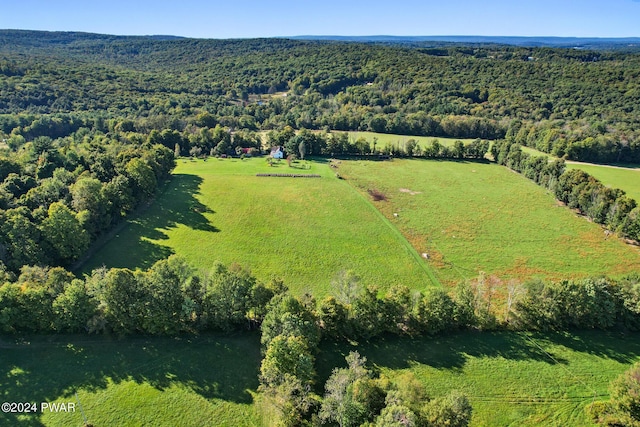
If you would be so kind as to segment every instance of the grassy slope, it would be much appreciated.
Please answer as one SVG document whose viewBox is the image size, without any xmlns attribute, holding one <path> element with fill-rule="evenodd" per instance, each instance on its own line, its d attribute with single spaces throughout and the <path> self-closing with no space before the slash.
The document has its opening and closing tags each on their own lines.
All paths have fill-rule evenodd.
<svg viewBox="0 0 640 427">
<path fill-rule="evenodd" d="M 640 203 L 640 167 L 636 165 L 620 164 L 606 165 L 602 165 L 570 161 L 566 163 L 566 169 L 581 169 L 599 180 L 605 185 L 614 188 L 618 188 L 624 190 L 628 196 Z M 551 157 L 553 156 L 528 147 L 522 147 L 523 151 L 534 156 L 544 156 Z"/>
<path fill-rule="evenodd" d="M 200 426 L 204 425 L 247 426 L 258 425 L 259 421 L 252 395 L 258 387 L 260 355 L 258 334 L 245 334 L 237 337 L 219 336 L 205 336 L 180 339 L 158 338 L 135 338 L 116 340 L 103 337 L 78 337 L 62 336 L 50 338 L 34 337 L 29 342 L 18 345 L 4 345 L 0 354 L 0 392 L 3 401 L 77 403 L 76 392 L 88 421 L 97 426 Z M 83 421 L 81 412 L 77 406 L 73 413 L 46 413 L 38 416 L 22 417 L 0 414 L 0 425 L 53 426 L 81 426 Z"/>
<path fill-rule="evenodd" d="M 467 139 L 425 136 L 414 136 L 394 134 L 379 133 L 366 131 L 345 131 L 349 136 L 349 141 L 354 142 L 360 138 L 363 138 L 372 144 L 375 137 L 377 142 L 376 146 L 376 150 L 381 151 L 386 145 L 391 145 L 398 146 L 404 149 L 406 143 L 409 139 L 413 139 L 418 143 L 420 147 L 424 148 L 430 146 L 436 139 L 441 145 L 448 146 L 453 146 L 454 142 L 459 140 L 466 144 L 471 142 L 475 139 Z M 260 134 L 263 142 L 266 146 L 268 131 L 261 131 Z M 332 133 L 346 133 L 343 131 L 332 131 Z M 322 131 L 314 131 L 320 133 L 325 133 Z"/>
<path fill-rule="evenodd" d="M 428 339 L 403 339 L 394 337 L 357 347 L 358 351 L 390 378 L 396 378 L 410 370 L 425 386 L 431 396 L 443 396 L 453 389 L 461 390 L 469 396 L 474 412 L 471 426 L 584 426 L 591 425 L 584 412 L 584 406 L 596 399 L 603 400 L 608 397 L 608 383 L 640 358 L 640 343 L 638 335 L 610 334 L 602 332 L 584 332 L 573 335 L 537 335 L 510 333 L 467 333 Z M 319 359 L 320 378 L 328 377 L 333 366 L 344 366 L 344 355 L 356 348 L 343 344 L 326 343 Z"/>
<path fill-rule="evenodd" d="M 557 278 L 602 274 L 619 275 L 640 269 L 640 251 L 616 239 L 605 240 L 600 227 L 576 216 L 571 210 L 558 206 L 553 197 L 537 185 L 523 177 L 495 164 L 424 160 L 395 160 L 391 162 L 343 162 L 338 171 L 363 192 L 373 187 L 385 193 L 388 200 L 374 203 L 398 228 L 419 251 L 430 254 L 430 262 L 442 281 L 452 281 L 474 277 L 481 271 L 503 277 L 539 277 Z M 400 214 L 396 219 L 392 213 Z"/>
<path fill-rule="evenodd" d="M 371 145 L 373 143 L 373 139 L 377 137 L 377 143 L 376 148 L 379 150 L 385 147 L 387 144 L 392 145 L 398 145 L 403 149 L 408 139 L 413 139 L 423 148 L 431 145 L 434 140 L 437 140 L 441 145 L 448 146 L 453 146 L 455 141 L 459 140 L 466 144 L 474 140 L 475 139 L 444 138 L 446 137 L 418 136 L 412 136 L 392 134 L 387 134 L 364 131 L 352 131 L 348 132 L 350 140 L 355 141 L 363 136 Z"/>
<path fill-rule="evenodd" d="M 10 338 L 0 338 L 0 393 L 3 401 L 36 402 L 76 402 L 76 391 L 89 422 L 97 426 L 119 425 L 124 426 L 249 426 L 261 424 L 260 412 L 253 399 L 257 387 L 260 358 L 258 334 L 245 334 L 237 337 L 214 335 L 178 339 L 162 338 L 136 338 L 120 339 L 80 336 L 32 337 L 15 345 Z M 461 390 L 469 396 L 474 409 L 473 426 L 528 425 L 589 426 L 582 409 L 595 398 L 606 400 L 609 382 L 640 358 L 640 336 L 636 334 L 619 334 L 593 331 L 573 334 L 462 333 L 449 336 L 418 339 L 391 337 L 356 346 L 324 342 L 318 357 L 318 392 L 334 367 L 343 367 L 346 353 L 356 349 L 387 376 L 395 378 L 410 370 L 424 383 L 431 396 L 441 396 L 453 389 Z M 51 426 L 82 426 L 82 415 L 78 408 L 74 414 L 52 413 L 18 417 L 0 413 L 0 425 Z"/>
<path fill-rule="evenodd" d="M 616 168 L 600 165 L 595 165 L 576 163 L 567 163 L 567 169 L 580 169 L 586 172 L 602 182 L 603 184 L 613 188 L 618 188 L 624 190 L 628 196 L 640 203 L 640 169 L 622 168 Z"/>
<path fill-rule="evenodd" d="M 249 267 L 262 281 L 278 275 L 296 293 L 310 292 L 317 297 L 329 293 L 330 280 L 341 270 L 352 270 L 362 277 L 364 282 L 386 288 L 397 282 L 419 289 L 431 284 L 426 265 L 400 234 L 390 232 L 391 225 L 345 182 L 337 179 L 333 171 L 324 163 L 310 163 L 310 169 L 290 169 L 284 161 L 277 167 L 269 167 L 263 159 L 242 160 L 232 159 L 193 162 L 181 160 L 175 171 L 173 181 L 151 208 L 138 218 L 98 252 L 85 267 L 86 271 L 103 264 L 109 267 L 145 267 L 172 253 L 178 253 L 199 268 L 209 268 L 216 260 L 226 263 L 239 262 Z M 256 172 L 301 173 L 315 173 L 323 175 L 321 179 L 299 178 L 267 178 L 255 177 Z"/>
</svg>

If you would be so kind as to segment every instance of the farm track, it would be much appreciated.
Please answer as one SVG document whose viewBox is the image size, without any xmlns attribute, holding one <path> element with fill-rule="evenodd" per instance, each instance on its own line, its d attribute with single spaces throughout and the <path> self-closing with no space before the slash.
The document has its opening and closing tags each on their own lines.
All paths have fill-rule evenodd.
<svg viewBox="0 0 640 427">
<path fill-rule="evenodd" d="M 421 257 L 416 250 L 407 240 L 401 232 L 373 205 L 371 203 L 365 196 L 352 185 L 345 181 L 345 185 L 347 186 L 361 198 L 362 198 L 367 205 L 385 225 L 389 228 L 392 233 L 403 245 L 421 268 L 429 277 L 433 285 L 442 287 L 441 282 L 436 277 L 434 273 L 429 266 L 424 263 Z"/>
</svg>

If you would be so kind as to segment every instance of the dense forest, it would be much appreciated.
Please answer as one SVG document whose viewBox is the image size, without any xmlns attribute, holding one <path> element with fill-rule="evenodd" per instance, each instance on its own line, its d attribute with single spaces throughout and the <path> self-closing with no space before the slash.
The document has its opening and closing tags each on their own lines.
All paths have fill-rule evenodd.
<svg viewBox="0 0 640 427">
<path fill-rule="evenodd" d="M 41 116 L 76 123 L 79 117 L 103 124 L 112 119 L 129 120 L 131 129 L 141 132 L 169 129 L 184 133 L 190 121 L 201 115 L 201 124 L 212 129 L 216 124 L 232 129 L 263 130 L 280 129 L 288 125 L 295 129 L 366 130 L 399 134 L 491 139 L 513 137 L 518 143 L 573 160 L 640 162 L 638 135 L 640 54 L 624 52 L 454 44 L 435 46 L 268 39 L 238 40 L 209 40 L 105 36 L 77 33 L 44 33 L 1 31 L 0 44 L 0 131 L 9 136 L 24 134 L 24 128 Z"/>
</svg>

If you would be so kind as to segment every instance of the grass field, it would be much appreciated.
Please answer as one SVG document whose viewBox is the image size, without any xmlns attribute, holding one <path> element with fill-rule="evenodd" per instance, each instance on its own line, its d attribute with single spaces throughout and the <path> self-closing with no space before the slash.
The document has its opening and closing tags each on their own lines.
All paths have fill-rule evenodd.
<svg viewBox="0 0 640 427">
<path fill-rule="evenodd" d="M 79 408 L 78 399 L 89 422 L 96 426 L 259 426 L 259 416 L 253 403 L 253 394 L 258 386 L 260 355 L 258 334 L 246 334 L 237 337 L 221 336 L 204 336 L 179 339 L 159 338 L 132 338 L 119 340 L 102 337 L 31 337 L 28 342 L 9 345 L 0 340 L 0 370 L 0 391 L 3 401 L 72 403 L 76 404 L 76 412 L 16 416 L 12 414 L 0 414 L 0 426 L 83 426 L 82 413 Z"/>
<path fill-rule="evenodd" d="M 640 165 L 619 164 L 605 165 L 569 161 L 565 163 L 567 169 L 580 169 L 586 172 L 600 181 L 605 185 L 612 188 L 618 188 L 624 190 L 628 196 L 640 202 Z M 523 152 L 528 153 L 533 156 L 542 156 L 553 157 L 550 155 L 528 147 L 522 147 Z"/>
<path fill-rule="evenodd" d="M 325 162 L 307 162 L 308 169 L 290 169 L 284 161 L 275 167 L 269 167 L 263 157 L 245 160 L 233 159 L 198 161 L 180 160 L 169 185 L 148 210 L 135 219 L 112 240 L 105 245 L 84 267 L 84 271 L 103 265 L 110 267 L 146 267 L 172 253 L 180 254 L 196 267 L 208 270 L 216 260 L 226 264 L 237 262 L 250 268 L 259 279 L 268 280 L 273 276 L 281 277 L 296 294 L 308 292 L 318 297 L 329 293 L 330 281 L 342 270 L 352 270 L 363 279 L 363 283 L 377 285 L 382 289 L 397 283 L 420 289 L 432 284 L 428 266 L 389 221 L 347 183 L 336 178 L 335 173 Z M 267 178 L 254 176 L 259 172 L 278 173 L 318 173 L 322 178 Z"/>
<path fill-rule="evenodd" d="M 119 338 L 78 336 L 32 337 L 15 343 L 15 339 L 0 337 L 0 392 L 3 401 L 76 403 L 76 411 L 71 413 L 50 413 L 27 415 L 0 414 L 0 425 L 82 427 L 82 411 L 94 426 L 250 426 L 269 425 L 268 420 L 263 420 L 254 399 L 257 388 L 260 359 L 259 335 L 245 334 L 241 336 L 210 335 L 178 339 L 162 338 Z M 423 383 L 432 397 L 443 396 L 454 388 L 466 392 L 473 406 L 473 426 L 517 426 L 524 425 L 589 426 L 582 409 L 595 398 L 606 400 L 609 382 L 640 358 L 640 335 L 585 332 L 569 335 L 532 335 L 513 333 L 469 333 L 442 337 L 413 339 L 392 337 L 356 346 L 324 342 L 317 358 L 317 390 L 322 393 L 323 384 L 334 367 L 342 367 L 347 352 L 356 349 L 384 374 L 394 379 L 409 370 Z"/>
<path fill-rule="evenodd" d="M 640 336 L 597 332 L 584 332 L 573 335 L 544 335 L 509 333 L 467 333 L 429 339 L 411 339 L 394 337 L 358 346 L 357 350 L 385 375 L 393 379 L 411 371 L 423 384 L 431 397 L 440 397 L 456 389 L 467 394 L 473 407 L 472 426 L 592 426 L 585 414 L 584 407 L 595 399 L 604 400 L 608 398 L 608 383 L 640 358 Z M 334 366 L 344 367 L 344 355 L 357 348 L 343 344 L 326 344 L 319 356 L 319 376 L 324 379 L 329 376 Z"/>
<path fill-rule="evenodd" d="M 454 142 L 459 140 L 466 144 L 471 142 L 475 139 L 448 138 L 444 137 L 424 136 L 413 136 L 394 134 L 379 133 L 366 131 L 332 131 L 332 133 L 348 133 L 350 142 L 354 142 L 361 138 L 365 138 L 371 145 L 376 138 L 376 149 L 380 150 L 389 145 L 397 146 L 404 149 L 406 142 L 410 139 L 414 140 L 423 148 L 429 146 L 436 140 L 443 146 L 453 146 Z M 261 131 L 260 134 L 264 144 L 266 144 L 268 131 Z M 323 133 L 321 130 L 316 132 Z"/>
<path fill-rule="evenodd" d="M 377 141 L 376 149 L 380 150 L 387 145 L 394 145 L 404 149 L 406 142 L 410 139 L 414 139 L 422 148 L 429 146 L 436 140 L 442 145 L 447 146 L 453 146 L 455 141 L 459 140 L 466 144 L 471 142 L 475 139 L 466 139 L 424 136 L 412 136 L 371 132 L 349 131 L 349 139 L 355 141 L 360 138 L 364 138 L 371 143 L 372 143 L 375 137 Z"/>
<path fill-rule="evenodd" d="M 640 168 L 630 168 L 612 167 L 601 165 L 578 163 L 567 163 L 567 169 L 581 169 L 599 180 L 605 185 L 614 188 L 618 188 L 624 190 L 628 196 L 640 203 Z"/>
<path fill-rule="evenodd" d="M 605 239 L 602 229 L 566 208 L 558 205 L 553 196 L 529 180 L 501 166 L 489 163 L 417 160 L 373 161 L 342 162 L 339 172 L 364 194 L 372 188 L 386 194 L 387 201 L 372 202 L 407 238 L 420 253 L 426 253 L 441 282 L 452 282 L 475 277 L 482 271 L 502 278 L 513 277 L 524 279 L 529 277 L 562 278 L 606 274 L 616 276 L 640 270 L 640 250 L 615 239 Z"/>
</svg>

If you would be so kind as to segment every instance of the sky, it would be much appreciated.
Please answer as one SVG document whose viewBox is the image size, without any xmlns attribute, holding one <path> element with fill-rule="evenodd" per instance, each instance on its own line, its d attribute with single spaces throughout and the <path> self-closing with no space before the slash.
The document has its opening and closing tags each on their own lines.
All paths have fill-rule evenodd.
<svg viewBox="0 0 640 427">
<path fill-rule="evenodd" d="M 312 0 L 233 0 L 225 1 L 209 0 L 109 0 L 3 0 L 0 6 L 0 28 L 57 31 L 76 31 L 123 35 L 171 35 L 200 38 L 240 38 L 308 35 L 414 35 L 549 36 L 576 37 L 640 37 L 640 0 L 385 0 L 326 0 L 322 1 Z"/>
</svg>

